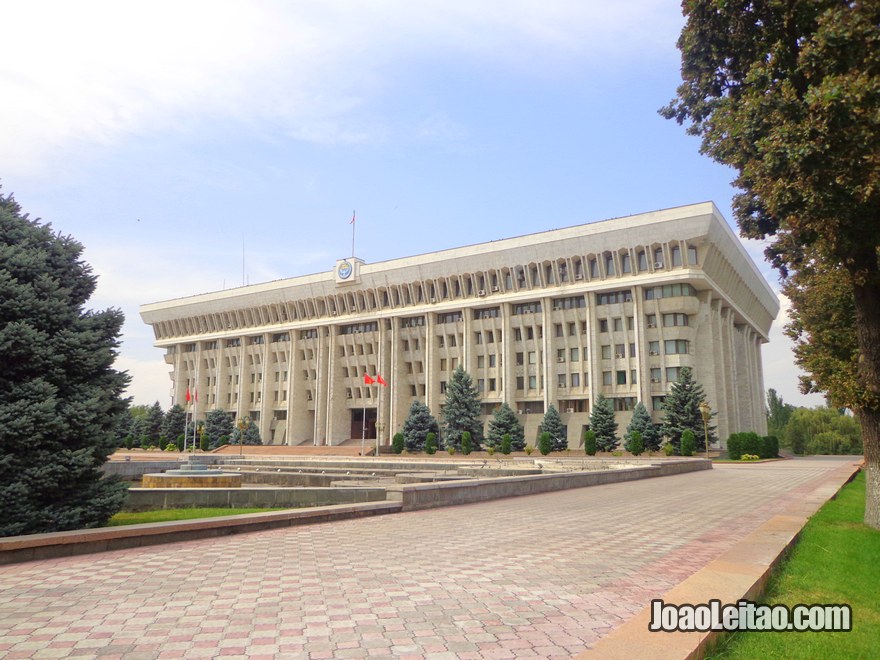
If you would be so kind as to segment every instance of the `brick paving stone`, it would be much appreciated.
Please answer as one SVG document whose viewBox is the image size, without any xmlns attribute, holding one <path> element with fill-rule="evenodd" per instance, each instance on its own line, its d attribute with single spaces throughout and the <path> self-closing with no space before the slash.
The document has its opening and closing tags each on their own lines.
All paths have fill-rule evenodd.
<svg viewBox="0 0 880 660">
<path fill-rule="evenodd" d="M 324 657 L 419 658 L 569 657 L 592 644 L 790 504 L 811 492 L 827 473 L 852 459 L 814 458 L 751 466 L 718 466 L 712 471 L 424 511 L 334 522 L 188 542 L 0 566 L 0 657 L 121 657 L 127 659 L 277 656 L 310 660 Z M 460 566 L 437 558 L 484 556 L 492 548 L 491 566 Z M 199 556 L 198 565 L 180 558 Z"/>
</svg>

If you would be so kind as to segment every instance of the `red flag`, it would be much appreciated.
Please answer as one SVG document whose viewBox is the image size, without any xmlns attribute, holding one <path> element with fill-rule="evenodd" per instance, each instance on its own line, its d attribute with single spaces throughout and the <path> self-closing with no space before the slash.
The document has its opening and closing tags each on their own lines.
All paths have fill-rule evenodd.
<svg viewBox="0 0 880 660">
<path fill-rule="evenodd" d="M 188 404 L 191 400 L 191 396 L 189 388 L 187 387 L 186 393 L 185 396 L 185 400 Z"/>
<path fill-rule="evenodd" d="M 375 383 L 374 379 L 369 376 L 368 374 L 364 374 L 364 383 L 367 385 L 371 385 Z"/>
<path fill-rule="evenodd" d="M 384 379 L 379 373 L 378 375 L 377 373 L 376 382 L 380 384 L 380 385 L 387 386 L 387 382 Z"/>
<path fill-rule="evenodd" d="M 350 223 L 351 224 L 355 224 L 355 211 L 353 211 L 353 215 L 351 220 Z"/>
</svg>

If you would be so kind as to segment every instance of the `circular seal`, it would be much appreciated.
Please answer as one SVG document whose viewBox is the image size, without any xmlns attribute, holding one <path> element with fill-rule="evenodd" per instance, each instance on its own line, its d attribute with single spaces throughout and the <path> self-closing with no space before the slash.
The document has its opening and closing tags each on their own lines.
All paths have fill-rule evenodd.
<svg viewBox="0 0 880 660">
<path fill-rule="evenodd" d="M 351 264 L 347 261 L 344 261 L 339 264 L 337 271 L 338 277 L 341 279 L 347 279 L 351 276 L 353 269 Z"/>
</svg>

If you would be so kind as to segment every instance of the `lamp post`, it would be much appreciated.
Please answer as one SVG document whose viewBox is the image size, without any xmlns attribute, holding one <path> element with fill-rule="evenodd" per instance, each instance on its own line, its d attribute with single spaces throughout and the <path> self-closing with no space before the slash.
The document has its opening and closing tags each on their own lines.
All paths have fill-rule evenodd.
<svg viewBox="0 0 880 660">
<path fill-rule="evenodd" d="M 238 421 L 237 425 L 239 432 L 239 436 L 240 456 L 244 455 L 243 454 L 243 445 L 245 429 L 248 427 L 249 421 L 249 417 L 246 416 Z"/>
<path fill-rule="evenodd" d="M 708 403 L 704 399 L 699 405 L 700 412 L 704 426 L 705 448 L 707 461 L 709 458 L 708 424 L 711 417 L 711 409 Z"/>
</svg>

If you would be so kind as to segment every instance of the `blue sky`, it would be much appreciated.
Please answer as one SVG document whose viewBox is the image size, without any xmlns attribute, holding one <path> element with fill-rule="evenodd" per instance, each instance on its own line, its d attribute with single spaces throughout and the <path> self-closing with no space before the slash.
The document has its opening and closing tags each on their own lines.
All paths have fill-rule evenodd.
<svg viewBox="0 0 880 660">
<path fill-rule="evenodd" d="M 140 304 L 241 285 L 243 245 L 246 280 L 252 283 L 331 269 L 334 260 L 351 252 L 351 210 L 357 209 L 357 255 L 370 262 L 708 200 L 714 201 L 731 222 L 732 172 L 698 154 L 699 142 L 656 112 L 671 99 L 679 80 L 679 54 L 674 45 L 683 22 L 678 6 L 667 0 L 466 2 L 457 0 L 321 2 L 44 2 L 6 0 L 0 52 L 0 184 L 30 213 L 81 241 L 100 282 L 92 307 L 119 307 L 127 314 L 119 366 L 131 372 L 134 403 L 170 402 L 167 369 L 137 311 Z M 799 395 L 790 347 L 780 332 L 781 313 L 765 351 L 765 383 L 793 404 L 820 405 L 821 397 Z M 771 285 L 778 290 L 777 275 L 761 260 L 761 245 L 748 246 Z"/>
</svg>

